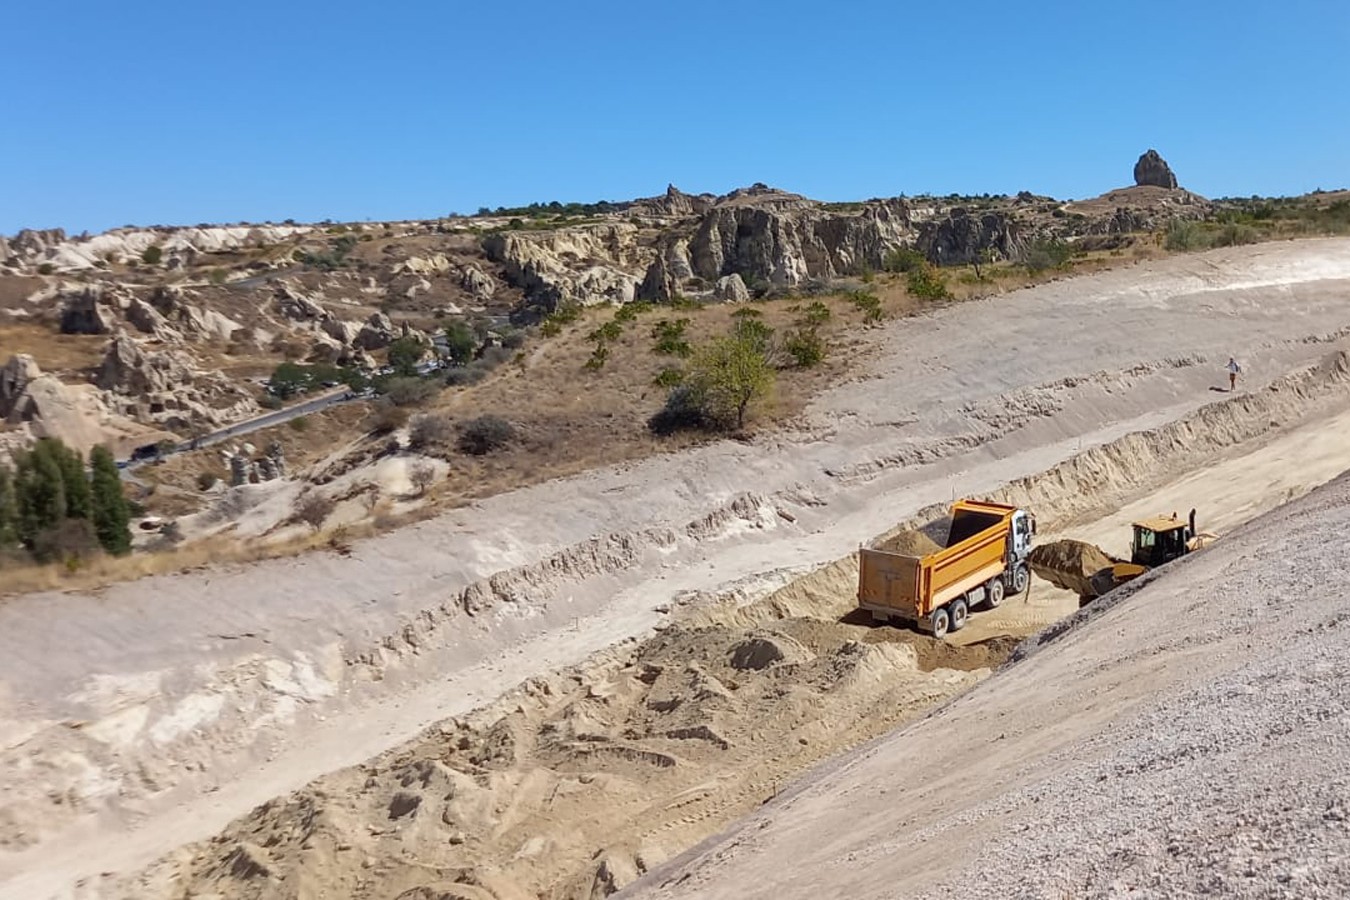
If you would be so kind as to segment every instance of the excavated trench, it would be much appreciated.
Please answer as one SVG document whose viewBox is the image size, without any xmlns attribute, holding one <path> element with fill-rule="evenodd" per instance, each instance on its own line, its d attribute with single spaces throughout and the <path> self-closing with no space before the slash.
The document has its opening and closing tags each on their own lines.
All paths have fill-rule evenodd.
<svg viewBox="0 0 1350 900">
<path fill-rule="evenodd" d="M 885 733 L 958 695 L 1005 663 L 1030 629 L 1010 625 L 1006 633 L 963 646 L 892 627 L 876 627 L 855 612 L 856 556 L 849 555 L 757 598 L 731 597 L 679 610 L 652 638 L 603 651 L 583 665 L 532 679 L 488 707 L 430 729 L 415 741 L 358 766 L 332 773 L 239 819 L 218 837 L 184 850 L 123 887 L 122 896 L 218 897 L 266 899 L 318 896 L 363 898 L 505 900 L 531 897 L 588 898 L 608 895 L 759 805 L 814 764 Z M 1313 415 L 1344 403 L 1350 360 L 1340 353 L 1257 392 L 1212 404 L 1181 420 L 1087 450 L 1036 476 L 1019 480 L 986 498 L 1031 508 L 1044 532 L 1071 530 L 1190 471 L 1252 447 Z M 946 512 L 934 506 L 879 538 L 912 553 L 933 543 L 922 531 Z"/>
</svg>

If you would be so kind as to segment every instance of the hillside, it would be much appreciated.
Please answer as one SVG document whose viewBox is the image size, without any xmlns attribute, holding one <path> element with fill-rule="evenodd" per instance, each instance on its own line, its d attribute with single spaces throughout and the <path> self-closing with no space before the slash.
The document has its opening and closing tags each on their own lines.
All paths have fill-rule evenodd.
<svg viewBox="0 0 1350 900">
<path fill-rule="evenodd" d="M 1059 620 L 1077 604 L 1039 583 L 1028 598 L 976 619 L 950 650 L 850 620 L 853 549 L 959 495 L 1004 496 L 1035 509 L 1046 533 L 1118 533 L 1117 513 L 1192 505 L 1221 533 L 1341 472 L 1350 413 L 1346 398 L 1350 242 L 1319 238 L 1173 257 L 929 309 L 868 328 L 853 378 L 826 386 L 782 429 L 717 441 L 496 495 L 323 553 L 158 576 L 99 590 L 25 594 L 0 605 L 0 748 L 8 801 L 0 830 L 0 888 L 23 896 L 54 896 L 79 877 L 104 896 L 292 897 L 323 889 L 340 896 L 413 896 L 472 881 L 474 899 L 550 889 L 562 896 L 604 895 L 731 823 L 812 766 L 986 678 L 1015 640 Z M 1230 354 L 1243 360 L 1247 377 L 1230 396 L 1221 367 Z M 747 771 L 761 774 L 746 791 L 721 790 Z M 463 803 L 446 808 L 447 783 L 462 791 Z M 890 704 L 891 718 L 869 717 L 875 703 Z"/>
</svg>

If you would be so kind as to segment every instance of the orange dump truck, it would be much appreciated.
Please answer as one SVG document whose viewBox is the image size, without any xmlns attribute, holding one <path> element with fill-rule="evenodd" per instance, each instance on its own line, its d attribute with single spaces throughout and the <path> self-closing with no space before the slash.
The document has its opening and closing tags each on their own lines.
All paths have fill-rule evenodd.
<svg viewBox="0 0 1350 900">
<path fill-rule="evenodd" d="M 899 620 L 941 637 L 964 626 L 972 609 L 997 607 L 1007 595 L 1024 592 L 1029 584 L 1028 557 L 1036 528 L 1033 515 L 1014 506 L 965 499 L 953 505 L 947 540 L 934 551 L 918 557 L 869 546 L 860 551 L 858 605 L 871 613 L 875 621 Z"/>
</svg>

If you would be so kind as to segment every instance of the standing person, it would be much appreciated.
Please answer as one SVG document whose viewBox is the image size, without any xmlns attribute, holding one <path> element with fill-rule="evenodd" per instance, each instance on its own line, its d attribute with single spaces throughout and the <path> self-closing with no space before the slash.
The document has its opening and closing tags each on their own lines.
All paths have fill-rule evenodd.
<svg viewBox="0 0 1350 900">
<path fill-rule="evenodd" d="M 1226 367 L 1229 374 L 1230 384 L 1230 392 L 1235 391 L 1236 379 L 1242 370 L 1240 366 L 1231 355 Z"/>
</svg>

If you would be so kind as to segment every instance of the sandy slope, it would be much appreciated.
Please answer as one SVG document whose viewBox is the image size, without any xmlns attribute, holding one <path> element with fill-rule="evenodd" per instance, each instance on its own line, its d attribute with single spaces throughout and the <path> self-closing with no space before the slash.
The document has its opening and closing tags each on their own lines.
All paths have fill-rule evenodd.
<svg viewBox="0 0 1350 900">
<path fill-rule="evenodd" d="M 1229 534 L 1223 542 L 1047 632 L 1032 653 L 933 715 L 823 769 L 749 820 L 623 894 L 634 898 L 957 897 L 1344 897 L 1350 890 L 1350 828 L 1346 828 L 1350 738 L 1343 665 L 1350 646 L 1346 529 L 1350 526 L 1350 475 Z"/>
<path fill-rule="evenodd" d="M 653 609 L 685 591 L 707 591 L 746 576 L 832 560 L 920 507 L 1045 470 L 1079 450 L 1139 428 L 1161 425 L 1214 400 L 1219 367 L 1231 351 L 1244 360 L 1251 390 L 1342 345 L 1350 317 L 1350 241 L 1310 241 L 1225 251 L 1051 285 L 889 326 L 874 379 L 841 386 L 815 403 L 801 431 L 748 445 L 730 443 L 524 491 L 362 544 L 350 558 L 320 556 L 139 582 L 93 595 L 34 596 L 0 607 L 0 784 L 5 790 L 0 838 L 13 852 L 0 861 L 0 891 L 42 897 L 87 874 L 139 865 L 182 841 L 205 837 L 254 804 L 395 745 L 436 719 L 466 711 L 541 669 L 571 663 L 656 621 Z"/>
</svg>

